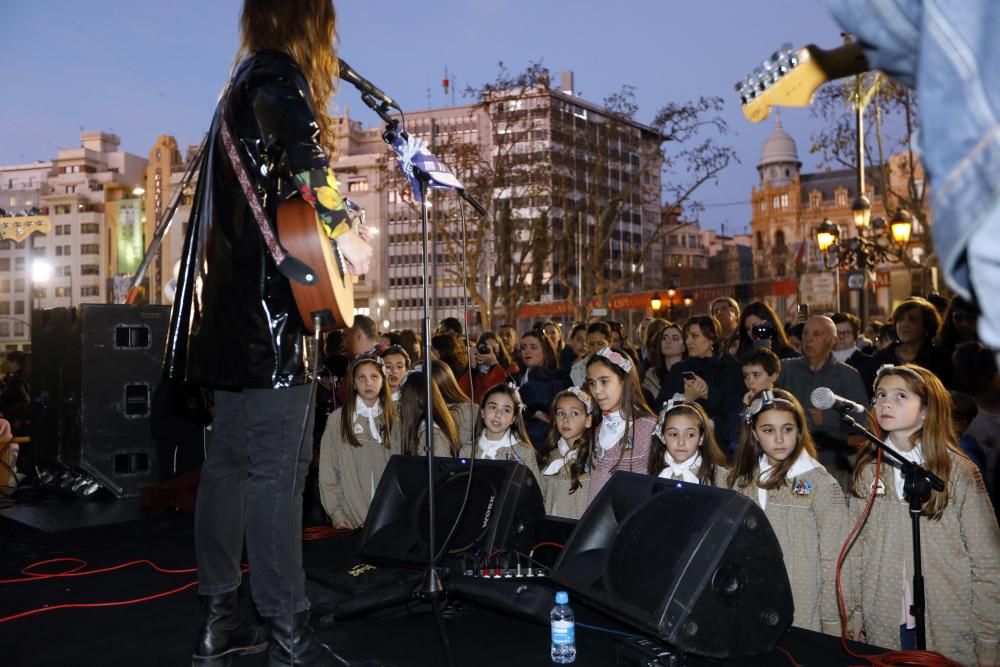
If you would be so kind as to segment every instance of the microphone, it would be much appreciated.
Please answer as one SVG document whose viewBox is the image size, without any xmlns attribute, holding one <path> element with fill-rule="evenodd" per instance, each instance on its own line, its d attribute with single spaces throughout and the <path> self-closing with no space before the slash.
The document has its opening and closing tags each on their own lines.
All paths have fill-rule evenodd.
<svg viewBox="0 0 1000 667">
<path fill-rule="evenodd" d="M 367 94 L 389 106 L 401 111 L 398 103 L 370 82 L 359 75 L 345 60 L 339 58 L 339 77 L 343 80 L 351 84 L 364 94 Z"/>
<path fill-rule="evenodd" d="M 810 398 L 813 407 L 823 410 L 831 409 L 835 409 L 843 413 L 852 412 L 858 414 L 866 414 L 866 408 L 859 404 L 844 398 L 837 395 L 830 389 L 826 387 L 819 387 L 812 391 Z"/>
</svg>

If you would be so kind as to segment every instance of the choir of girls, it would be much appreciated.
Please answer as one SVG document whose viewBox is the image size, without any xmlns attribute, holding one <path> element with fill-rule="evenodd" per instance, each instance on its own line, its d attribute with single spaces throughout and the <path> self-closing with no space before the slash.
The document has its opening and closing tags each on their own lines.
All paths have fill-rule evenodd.
<svg viewBox="0 0 1000 667">
<path fill-rule="evenodd" d="M 912 647 L 912 550 L 908 512 L 900 469 L 884 458 L 876 481 L 873 449 L 864 448 L 859 455 L 849 495 L 819 462 L 803 406 L 789 393 L 748 377 L 739 438 L 731 465 L 716 439 L 714 423 L 702 405 L 677 394 L 656 414 L 646 402 L 634 359 L 621 348 L 602 347 L 587 356 L 581 383 L 554 393 L 545 414 L 529 413 L 517 384 L 505 381 L 487 389 L 477 405 L 466 396 L 445 364 L 433 364 L 433 438 L 435 455 L 517 461 L 525 465 L 538 480 L 548 515 L 578 519 L 616 470 L 639 472 L 685 483 L 710 485 L 742 494 L 762 508 L 780 544 L 792 590 L 796 626 L 838 635 L 843 621 L 849 636 L 888 648 Z M 1000 666 L 1000 532 L 978 468 L 959 450 L 951 424 L 951 399 L 938 378 L 915 364 L 880 369 L 874 384 L 874 414 L 886 442 L 896 451 L 936 473 L 947 485 L 924 504 L 921 521 L 928 647 L 967 665 Z M 330 417 L 323 436 L 320 461 L 321 499 L 335 527 L 361 526 L 382 469 L 391 453 L 423 454 L 425 423 L 423 371 L 410 370 L 398 387 L 398 399 L 393 401 L 380 360 L 362 356 L 349 366 L 348 402 Z M 836 597 L 836 558 L 868 499 L 874 493 L 870 516 L 849 550 L 841 573 L 847 618 L 842 618 Z M 541 447 L 534 446 L 525 425 L 529 419 L 548 426 Z M 753 361 L 763 367 L 762 376 L 774 376 L 768 359 Z"/>
</svg>

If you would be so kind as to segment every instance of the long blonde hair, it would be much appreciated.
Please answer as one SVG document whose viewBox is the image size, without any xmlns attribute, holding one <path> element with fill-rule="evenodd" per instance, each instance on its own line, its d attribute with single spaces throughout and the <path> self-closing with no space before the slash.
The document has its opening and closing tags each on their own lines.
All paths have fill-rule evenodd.
<svg viewBox="0 0 1000 667">
<path fill-rule="evenodd" d="M 302 70 L 310 89 L 313 112 L 320 131 L 318 140 L 330 156 L 334 151 L 334 123 L 327 110 L 330 98 L 334 94 L 339 77 L 339 60 L 336 49 L 336 13 L 331 0 L 245 0 L 240 20 L 240 46 L 235 59 L 236 63 L 262 50 L 274 50 L 288 54 Z"/>
<path fill-rule="evenodd" d="M 951 497 L 950 477 L 952 469 L 951 454 L 966 457 L 959 447 L 952 425 L 951 414 L 951 398 L 944 386 L 934 374 L 922 367 L 912 364 L 903 364 L 880 371 L 877 376 L 874 387 L 876 394 L 881 383 L 886 377 L 893 376 L 902 378 L 911 392 L 919 398 L 926 413 L 923 425 L 910 436 L 910 444 L 919 445 L 926 462 L 923 466 L 945 481 L 945 491 L 933 491 L 921 509 L 921 515 L 939 521 Z M 853 496 L 866 499 L 868 490 L 862 483 L 865 466 L 874 466 L 876 451 L 870 445 L 859 454 L 853 475 Z"/>
</svg>

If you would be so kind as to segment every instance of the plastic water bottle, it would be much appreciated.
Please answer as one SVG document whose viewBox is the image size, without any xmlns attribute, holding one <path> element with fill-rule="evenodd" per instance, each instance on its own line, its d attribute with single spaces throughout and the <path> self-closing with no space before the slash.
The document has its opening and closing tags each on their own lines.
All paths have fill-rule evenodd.
<svg viewBox="0 0 1000 667">
<path fill-rule="evenodd" d="M 556 604 L 550 612 L 551 632 L 551 658 L 553 663 L 564 664 L 573 663 L 576 657 L 575 636 L 575 618 L 572 610 L 568 605 L 569 598 L 566 591 L 558 591 L 555 597 Z"/>
</svg>

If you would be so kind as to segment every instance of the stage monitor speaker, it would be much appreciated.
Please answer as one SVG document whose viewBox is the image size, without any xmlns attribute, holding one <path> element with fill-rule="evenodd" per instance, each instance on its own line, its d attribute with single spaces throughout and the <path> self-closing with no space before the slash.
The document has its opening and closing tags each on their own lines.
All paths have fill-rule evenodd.
<svg viewBox="0 0 1000 667">
<path fill-rule="evenodd" d="M 37 312 L 33 320 L 41 325 L 33 334 L 33 357 L 42 372 L 33 390 L 36 408 L 32 430 L 46 461 L 57 448 L 59 463 L 84 471 L 118 498 L 139 496 L 142 486 L 159 482 L 159 467 L 151 427 L 152 396 L 161 378 L 161 365 L 169 317 L 169 306 L 150 305 L 82 304 L 78 310 L 54 309 Z"/>
<path fill-rule="evenodd" d="M 535 542 L 544 511 L 540 489 L 532 473 L 518 462 L 476 459 L 473 469 L 468 501 L 457 528 L 447 547 L 447 553 L 454 555 L 479 551 L 486 554 L 499 549 L 527 554 Z M 365 562 L 407 567 L 426 565 L 429 559 L 428 530 L 428 484 L 427 463 L 424 457 L 394 455 L 388 462 L 374 496 L 362 532 L 358 556 Z M 435 503 L 435 546 L 438 550 L 451 528 L 462 504 L 470 474 L 471 460 L 436 457 L 433 462 Z"/>
<path fill-rule="evenodd" d="M 763 511 L 746 497 L 729 490 L 667 480 L 628 472 L 616 472 L 588 507 L 556 563 L 550 578 L 596 607 L 684 652 L 716 658 L 738 657 L 772 650 L 793 618 L 793 603 L 786 571 L 778 541 Z"/>
</svg>

